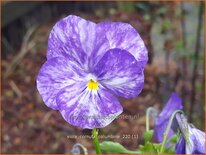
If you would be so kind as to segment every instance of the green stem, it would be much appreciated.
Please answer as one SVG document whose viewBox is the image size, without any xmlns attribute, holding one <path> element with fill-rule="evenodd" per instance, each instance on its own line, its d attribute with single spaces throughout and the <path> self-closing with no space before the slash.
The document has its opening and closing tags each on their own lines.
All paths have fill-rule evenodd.
<svg viewBox="0 0 206 155">
<path fill-rule="evenodd" d="M 171 127 L 172 125 L 173 120 L 177 112 L 178 113 L 185 113 L 181 110 L 177 110 L 173 112 L 168 123 L 166 130 L 164 133 L 164 136 L 161 147 L 160 152 L 159 154 L 163 154 L 164 150 L 167 140 L 168 135 Z"/>
<path fill-rule="evenodd" d="M 130 154 L 141 154 L 141 152 L 139 151 L 134 151 L 128 150 L 123 153 Z"/>
<path fill-rule="evenodd" d="M 150 116 L 149 118 L 150 111 L 154 108 L 150 107 L 146 110 L 146 132 L 150 131 L 149 130 L 149 120 Z"/>
<path fill-rule="evenodd" d="M 102 154 L 100 148 L 98 138 L 98 132 L 95 128 L 93 129 L 92 130 L 92 134 L 93 142 L 96 152 L 96 154 Z"/>
</svg>

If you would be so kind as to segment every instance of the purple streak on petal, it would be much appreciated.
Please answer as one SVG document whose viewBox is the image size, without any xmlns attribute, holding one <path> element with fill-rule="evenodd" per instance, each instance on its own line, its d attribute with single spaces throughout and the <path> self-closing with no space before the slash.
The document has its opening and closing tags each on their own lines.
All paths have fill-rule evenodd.
<svg viewBox="0 0 206 155">
<path fill-rule="evenodd" d="M 185 146 L 186 147 L 185 145 L 185 141 L 183 137 L 184 136 L 181 136 L 178 142 L 175 147 L 175 150 L 176 154 L 185 154 L 186 152 L 185 148 L 186 150 Z"/>
<path fill-rule="evenodd" d="M 118 101 L 109 93 L 101 88 L 100 88 L 96 91 L 85 89 L 85 90 L 78 93 L 73 93 L 73 91 L 78 92 L 76 91 L 70 87 L 67 87 L 61 91 L 57 96 L 57 102 L 60 108 L 59 110 L 65 120 L 72 125 L 77 126 L 81 128 L 87 128 L 91 129 L 96 128 L 101 128 L 106 126 L 112 122 L 122 111 L 122 108 Z"/>
<path fill-rule="evenodd" d="M 87 83 L 83 82 L 77 82 L 79 83 L 75 83 L 66 87 L 60 91 L 57 95 L 56 101 L 59 108 L 58 110 L 64 110 L 69 108 L 72 112 L 75 109 L 78 104 L 78 102 L 76 102 L 76 97 L 81 96 L 81 94 L 85 91 L 87 87 Z"/>
<path fill-rule="evenodd" d="M 105 87 L 110 91 L 116 95 L 119 96 L 127 98 L 131 98 L 137 96 L 141 91 L 143 87 L 144 81 L 144 77 L 143 70 L 139 65 L 139 64 L 136 60 L 133 55 L 132 55 L 128 52 L 124 50 L 117 49 L 113 49 L 108 51 L 94 68 L 94 72 L 98 78 L 98 81 Z"/>
<path fill-rule="evenodd" d="M 198 129 L 194 128 L 190 128 L 189 130 L 190 134 L 190 139 L 193 141 L 194 145 L 193 152 L 191 153 L 205 154 L 205 147 L 206 145 L 205 140 L 206 136 L 205 138 L 205 133 L 201 131 Z"/>
<path fill-rule="evenodd" d="M 99 61 L 106 52 L 106 50 L 107 52 L 110 48 L 109 42 L 106 36 L 105 31 L 102 31 L 101 27 L 96 26 L 96 38 L 94 43 L 95 45 L 93 50 L 91 54 L 91 56 L 89 60 L 89 67 L 92 69 Z"/>
<path fill-rule="evenodd" d="M 45 62 L 39 72 L 37 79 L 37 87 L 39 92 L 42 97 L 45 104 L 49 107 L 53 109 L 58 109 L 58 107 L 56 103 L 56 96 L 59 91 L 63 88 L 70 85 L 75 83 L 78 81 L 82 81 L 82 76 L 84 76 L 84 73 L 82 69 L 74 62 L 67 60 L 62 57 L 57 57 L 48 60 Z"/>
<path fill-rule="evenodd" d="M 57 22 L 51 31 L 48 42 L 47 59 L 49 59 L 55 57 L 63 56 L 76 61 L 80 63 L 80 64 L 85 63 L 86 60 L 93 50 L 95 45 L 96 31 L 96 24 L 92 22 L 88 21 L 77 16 L 71 15 L 69 16 L 64 18 Z"/>
<path fill-rule="evenodd" d="M 116 48 L 123 49 L 127 51 L 133 55 L 139 63 L 139 66 L 140 64 L 142 68 L 144 67 L 148 60 L 148 53 L 144 43 L 140 36 L 137 32 L 131 25 L 127 23 L 117 22 L 104 22 L 97 24 L 97 26 L 99 31 L 97 33 L 106 35 L 108 42 L 105 42 L 103 50 L 100 50 L 96 51 L 95 55 L 97 62 L 101 59 L 101 58 L 106 52 L 106 51 L 110 49 Z M 109 46 L 107 50 L 106 50 L 106 46 Z M 109 45 L 108 43 L 109 41 Z"/>
<path fill-rule="evenodd" d="M 155 126 L 154 135 L 155 139 L 159 141 L 160 142 L 162 142 L 163 138 L 163 135 L 166 129 L 166 127 L 171 116 L 174 111 L 179 109 L 183 109 L 182 102 L 181 98 L 175 93 L 172 93 L 172 94 L 169 99 L 162 111 L 156 119 L 155 122 Z M 174 133 L 172 129 L 169 132 L 168 138 L 170 138 L 172 137 Z"/>
</svg>

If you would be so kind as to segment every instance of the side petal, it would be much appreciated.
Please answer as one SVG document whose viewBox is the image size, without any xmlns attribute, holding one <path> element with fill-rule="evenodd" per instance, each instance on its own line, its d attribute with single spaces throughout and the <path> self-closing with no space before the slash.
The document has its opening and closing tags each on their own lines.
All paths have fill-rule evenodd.
<svg viewBox="0 0 206 155">
<path fill-rule="evenodd" d="M 185 154 L 186 152 L 186 148 L 185 141 L 183 137 L 184 136 L 181 136 L 178 142 L 175 147 L 175 150 L 176 154 Z"/>
<path fill-rule="evenodd" d="M 88 54 L 89 56 L 92 51 L 93 51 L 95 44 L 94 44 L 96 36 L 96 24 L 94 23 L 79 17 L 77 16 L 71 15 L 62 19 L 55 24 L 50 33 L 48 42 L 47 59 L 60 56 L 66 56 L 80 63 L 80 64 L 85 63 Z"/>
<path fill-rule="evenodd" d="M 155 122 L 155 128 L 154 135 L 155 139 L 156 139 L 160 142 L 162 142 L 163 138 L 163 135 L 166 129 L 166 127 L 171 116 L 174 111 L 179 109 L 183 109 L 182 102 L 181 98 L 175 93 L 172 93 L 170 97 L 162 111 L 156 119 Z M 168 138 L 169 138 L 173 135 L 173 131 L 171 130 L 170 130 Z"/>
<path fill-rule="evenodd" d="M 99 88 L 98 91 L 90 90 L 87 89 L 79 91 L 79 93 L 73 93 L 72 94 L 73 90 L 71 87 L 67 87 L 60 92 L 59 93 L 57 98 L 57 102 L 60 108 L 59 110 L 64 119 L 69 123 L 74 126 L 77 126 L 81 128 L 86 128 L 90 129 L 97 128 L 102 128 L 106 126 L 112 122 L 118 115 L 122 113 L 123 109 L 119 103 L 111 94 L 106 91 Z"/>
<path fill-rule="evenodd" d="M 49 107 L 53 109 L 58 109 L 58 107 L 56 103 L 56 96 L 59 91 L 63 88 L 69 85 L 71 85 L 79 81 L 82 81 L 82 77 L 84 73 L 82 69 L 77 64 L 72 61 L 67 60 L 62 57 L 57 57 L 48 60 L 45 62 L 39 72 L 37 79 L 37 88 L 39 92 L 42 97 L 45 104 Z M 86 84 L 85 82 L 85 86 L 86 88 Z"/>
<path fill-rule="evenodd" d="M 164 134 L 166 130 L 167 125 L 168 125 L 169 120 L 168 118 L 167 122 L 161 122 L 161 124 L 156 125 L 155 123 L 154 132 L 154 137 L 158 142 L 162 142 L 163 140 Z M 168 134 L 168 139 L 172 137 L 174 135 L 174 131 L 170 129 L 169 133 Z M 169 144 L 166 145 L 167 147 L 171 145 L 172 144 L 167 143 Z"/>
<path fill-rule="evenodd" d="M 105 54 L 99 62 L 94 68 L 94 72 L 96 75 L 100 83 L 109 90 L 116 95 L 119 96 L 126 98 L 132 98 L 138 95 L 141 91 L 143 87 L 144 82 L 144 78 L 143 69 L 136 60 L 133 55 L 132 55 L 128 52 L 124 50 L 118 49 L 111 49 Z"/>
<path fill-rule="evenodd" d="M 95 54 L 100 55 L 102 55 L 103 56 L 106 51 L 113 48 L 117 48 L 125 50 L 132 54 L 142 67 L 144 67 L 148 60 L 148 53 L 144 43 L 137 31 L 133 28 L 130 24 L 121 22 L 103 22 L 98 24 L 97 25 L 97 26 L 99 30 L 98 34 L 99 33 L 101 32 L 105 34 L 109 43 L 108 46 L 110 47 L 106 50 L 100 50 Z"/>
</svg>

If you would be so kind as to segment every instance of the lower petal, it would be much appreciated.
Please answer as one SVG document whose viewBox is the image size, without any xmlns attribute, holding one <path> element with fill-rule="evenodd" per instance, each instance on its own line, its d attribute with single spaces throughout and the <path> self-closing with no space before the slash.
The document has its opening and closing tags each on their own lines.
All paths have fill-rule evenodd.
<svg viewBox="0 0 206 155">
<path fill-rule="evenodd" d="M 116 99 L 116 98 L 109 93 L 104 90 L 97 89 L 99 90 L 97 91 L 85 89 L 86 90 L 80 90 L 77 95 L 77 93 L 71 93 L 73 90 L 69 87 L 68 87 L 58 93 L 57 102 L 60 108 L 59 110 L 65 120 L 69 123 L 74 126 L 77 126 L 81 128 L 86 128 L 90 129 L 97 128 L 102 128 L 106 126 L 112 122 L 118 115 L 122 113 L 123 110 L 122 107 Z"/>
</svg>

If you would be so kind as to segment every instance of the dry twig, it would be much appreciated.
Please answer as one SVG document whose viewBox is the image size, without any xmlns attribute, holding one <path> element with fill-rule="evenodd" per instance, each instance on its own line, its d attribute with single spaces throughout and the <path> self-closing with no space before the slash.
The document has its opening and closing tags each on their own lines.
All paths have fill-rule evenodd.
<svg viewBox="0 0 206 155">
<path fill-rule="evenodd" d="M 204 10 L 204 4 L 205 3 L 201 2 L 199 7 L 198 23 L 197 32 L 197 36 L 195 48 L 194 63 L 193 73 L 192 80 L 192 85 L 191 100 L 189 112 L 189 115 L 190 113 L 189 118 L 189 119 L 191 123 L 193 118 L 192 116 L 194 108 L 196 94 L 195 83 L 197 78 L 198 68 L 198 60 L 200 49 L 200 41 L 201 33 L 202 23 L 203 19 L 202 21 Z"/>
<path fill-rule="evenodd" d="M 22 97 L 22 93 L 20 89 L 18 87 L 12 79 L 10 82 L 9 80 L 9 84 L 12 89 L 17 95 L 20 99 Z"/>
<path fill-rule="evenodd" d="M 28 52 L 29 51 L 33 48 L 34 48 L 36 44 L 34 40 L 31 39 L 32 36 L 36 31 L 38 27 L 39 26 L 35 26 L 31 28 L 27 31 L 27 32 L 23 39 L 22 46 L 21 44 L 20 52 L 18 54 L 13 60 L 9 66 L 8 66 L 4 75 L 4 78 L 7 78 L 13 71 L 18 65 L 21 61 L 22 59 Z"/>
</svg>

